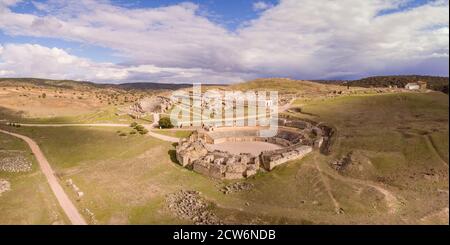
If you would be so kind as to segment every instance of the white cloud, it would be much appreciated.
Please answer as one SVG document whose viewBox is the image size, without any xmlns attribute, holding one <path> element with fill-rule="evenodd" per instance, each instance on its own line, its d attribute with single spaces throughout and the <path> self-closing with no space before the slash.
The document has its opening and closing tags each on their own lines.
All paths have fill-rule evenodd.
<svg viewBox="0 0 450 245">
<path fill-rule="evenodd" d="M 243 81 L 239 74 L 227 73 L 219 73 L 206 69 L 194 68 L 159 67 L 152 65 L 122 66 L 111 63 L 101 63 L 82 58 L 72 55 L 61 49 L 55 48 L 48 48 L 40 45 L 26 44 L 7 44 L 3 46 L 0 44 L 0 75 L 11 77 L 36 77 L 54 79 L 64 79 L 87 80 L 101 82 L 114 82 L 133 81 L 140 82 L 144 81 L 151 82 L 172 82 L 185 83 L 195 81 L 208 81 L 214 83 Z"/>
<path fill-rule="evenodd" d="M 13 6 L 22 1 L 20 0 L 0 0 L 0 6 Z"/>
<path fill-rule="evenodd" d="M 388 72 L 405 72 L 414 73 L 417 66 L 431 59 L 439 64 L 448 64 L 449 42 L 448 1 L 431 2 L 418 7 L 397 11 L 408 0 L 379 0 L 369 1 L 349 0 L 322 2 L 311 0 L 282 0 L 275 6 L 266 9 L 255 19 L 235 31 L 230 31 L 198 14 L 198 6 L 191 3 L 148 9 L 128 9 L 112 5 L 105 1 L 84 0 L 75 2 L 51 0 L 37 5 L 46 14 L 42 15 L 16 13 L 0 4 L 0 29 L 10 35 L 21 35 L 39 37 L 51 37 L 97 45 L 109 48 L 120 54 L 128 65 L 100 64 L 76 57 L 65 60 L 76 63 L 80 70 L 70 72 L 71 76 L 94 81 L 112 79 L 127 81 L 131 79 L 158 79 L 169 82 L 173 79 L 229 82 L 261 76 L 284 76 L 315 79 L 342 76 L 359 76 Z M 32 67 L 37 75 L 56 74 L 58 70 L 37 64 Z M 158 69 L 157 73 L 141 71 L 145 68 Z M 438 71 L 448 75 L 448 68 L 443 68 Z M 81 61 L 88 62 L 84 67 Z M 58 65 L 65 64 L 58 61 Z"/>
<path fill-rule="evenodd" d="M 254 2 L 253 5 L 253 10 L 258 11 L 265 10 L 274 6 L 272 4 L 261 1 L 257 1 L 259 2 Z"/>
</svg>

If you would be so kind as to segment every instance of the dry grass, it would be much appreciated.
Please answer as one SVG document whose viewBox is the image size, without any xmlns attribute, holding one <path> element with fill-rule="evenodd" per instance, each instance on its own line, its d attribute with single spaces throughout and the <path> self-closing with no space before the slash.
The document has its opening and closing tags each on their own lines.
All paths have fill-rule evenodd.
<svg viewBox="0 0 450 245">
<path fill-rule="evenodd" d="M 15 137 L 0 133 L 0 149 L 3 151 L 12 151 L 21 153 L 32 162 L 32 172 L 12 173 L 0 172 L 0 178 L 9 181 L 11 185 L 11 190 L 3 193 L 0 197 L 0 224 L 62 224 L 69 223 L 61 209 L 48 184 L 45 177 L 40 170 L 33 156 L 29 154 L 32 153 L 25 143 Z"/>
</svg>

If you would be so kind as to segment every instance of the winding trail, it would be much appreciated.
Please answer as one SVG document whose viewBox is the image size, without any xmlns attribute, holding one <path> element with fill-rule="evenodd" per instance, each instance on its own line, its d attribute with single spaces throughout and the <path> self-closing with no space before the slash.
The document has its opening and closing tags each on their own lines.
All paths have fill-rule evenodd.
<svg viewBox="0 0 450 245">
<path fill-rule="evenodd" d="M 333 178 L 335 178 L 344 182 L 351 183 L 358 185 L 368 186 L 369 187 L 373 188 L 384 195 L 385 202 L 389 209 L 389 213 L 394 214 L 392 213 L 396 213 L 399 210 L 400 206 L 400 202 L 396 196 L 390 191 L 368 180 L 363 180 L 347 177 L 337 174 L 332 174 L 328 172 L 324 171 L 321 172 Z"/>
<path fill-rule="evenodd" d="M 0 132 L 19 138 L 23 140 L 28 144 L 34 155 L 51 188 L 61 207 L 72 224 L 77 225 L 86 225 L 86 222 L 75 206 L 67 195 L 62 187 L 59 183 L 48 161 L 44 155 L 35 141 L 30 138 L 26 136 L 11 132 L 0 129 Z"/>
<path fill-rule="evenodd" d="M 354 178 L 343 176 L 337 173 L 333 173 L 328 171 L 322 170 L 319 166 L 316 155 L 314 158 L 314 163 L 315 167 L 321 175 L 322 180 L 325 179 L 323 175 L 327 175 L 328 177 L 336 179 L 344 182 L 351 183 L 355 185 L 360 185 L 369 187 L 373 188 L 384 195 L 384 197 L 386 204 L 389 209 L 389 213 L 393 214 L 397 212 L 400 208 L 401 204 L 397 197 L 390 191 L 384 188 L 379 185 L 368 180 L 362 180 Z M 325 181 L 324 182 L 325 186 L 327 190 L 328 194 L 332 200 L 336 209 L 339 210 L 340 206 L 338 201 L 334 197 L 331 191 L 330 185 Z"/>
<path fill-rule="evenodd" d="M 335 212 L 339 214 L 340 212 L 341 214 L 342 210 L 339 203 L 334 196 L 331 190 L 330 184 L 324 176 L 323 172 L 317 163 L 317 161 L 315 161 L 315 167 L 317 170 L 324 185 L 328 195 L 332 201 L 335 208 Z"/>
</svg>

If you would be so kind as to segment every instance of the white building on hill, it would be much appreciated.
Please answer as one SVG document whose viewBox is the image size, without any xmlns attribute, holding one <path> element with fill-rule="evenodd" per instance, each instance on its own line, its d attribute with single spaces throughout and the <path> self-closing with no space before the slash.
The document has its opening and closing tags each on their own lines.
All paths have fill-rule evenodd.
<svg viewBox="0 0 450 245">
<path fill-rule="evenodd" d="M 412 90 L 416 90 L 420 89 L 420 85 L 417 83 L 408 83 L 405 85 L 405 89 Z"/>
</svg>

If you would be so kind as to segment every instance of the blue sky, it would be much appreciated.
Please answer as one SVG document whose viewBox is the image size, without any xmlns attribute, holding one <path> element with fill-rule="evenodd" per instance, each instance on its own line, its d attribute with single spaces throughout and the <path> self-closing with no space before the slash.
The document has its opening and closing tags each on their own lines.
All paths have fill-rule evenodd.
<svg viewBox="0 0 450 245">
<path fill-rule="evenodd" d="M 152 8 L 164 7 L 178 4 L 186 2 L 191 2 L 200 6 L 199 14 L 207 17 L 212 21 L 227 28 L 232 31 L 249 21 L 258 17 L 260 11 L 255 11 L 253 7 L 254 3 L 260 1 L 250 0 L 197 0 L 193 1 L 177 0 L 139 0 L 135 1 L 125 0 L 112 0 L 111 4 L 131 9 Z M 69 42 L 56 38 L 36 38 L 24 36 L 7 35 L 0 30 L 0 43 L 32 43 L 60 48 L 71 51 L 75 55 L 89 58 L 95 61 L 106 62 L 104 61 L 120 62 L 120 58 L 113 54 L 113 50 L 103 47 L 76 42 Z M 38 2 L 45 3 L 47 0 L 37 0 L 33 1 L 22 1 L 10 9 L 18 13 L 26 13 L 30 14 L 43 15 L 44 13 L 36 8 L 33 2 Z M 271 5 L 276 5 L 278 0 L 269 0 L 264 2 Z"/>
<path fill-rule="evenodd" d="M 183 1 L 171 0 L 128 1 L 122 0 L 103 1 L 38 0 L 34 1 L 0 0 L 0 77 L 27 76 L 61 79 L 91 80 L 97 82 L 186 82 L 231 83 L 261 77 L 287 77 L 297 79 L 352 79 L 373 75 L 406 74 L 419 74 L 448 76 L 448 0 L 433 1 L 419 0 L 328 1 L 302 0 L 202 0 Z"/>
</svg>

